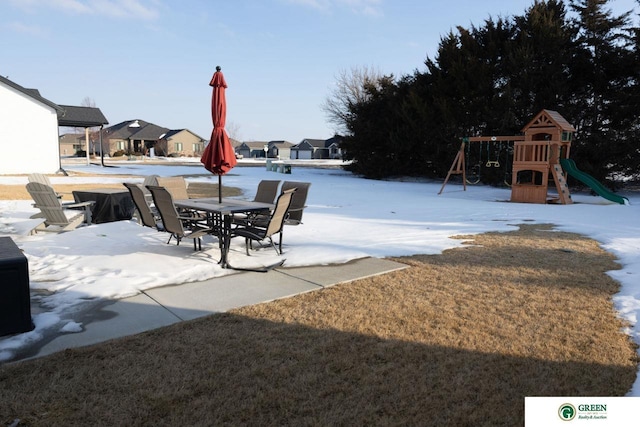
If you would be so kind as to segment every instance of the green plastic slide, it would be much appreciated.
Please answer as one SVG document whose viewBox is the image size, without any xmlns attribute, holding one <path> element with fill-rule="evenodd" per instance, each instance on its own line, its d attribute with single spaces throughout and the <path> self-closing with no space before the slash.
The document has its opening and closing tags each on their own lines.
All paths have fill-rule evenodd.
<svg viewBox="0 0 640 427">
<path fill-rule="evenodd" d="M 630 204 L 627 198 L 620 196 L 610 191 L 592 176 L 579 170 L 573 160 L 569 159 L 560 159 L 561 167 L 570 175 L 589 187 L 600 196 L 615 203 L 624 204 Z"/>
</svg>

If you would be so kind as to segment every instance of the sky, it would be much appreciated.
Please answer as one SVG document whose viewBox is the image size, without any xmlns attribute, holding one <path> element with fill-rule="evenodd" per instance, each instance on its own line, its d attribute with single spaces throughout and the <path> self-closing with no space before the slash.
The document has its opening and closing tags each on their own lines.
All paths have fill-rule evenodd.
<svg viewBox="0 0 640 427">
<path fill-rule="evenodd" d="M 469 186 L 465 192 L 460 185 L 450 181 L 439 196 L 441 182 L 376 181 L 359 178 L 343 170 L 296 167 L 295 162 L 292 173 L 286 179 L 311 183 L 302 225 L 285 229 L 285 267 L 346 262 L 364 257 L 384 257 L 440 253 L 446 249 L 460 247 L 463 242 L 450 236 L 514 230 L 522 223 L 556 224 L 558 230 L 579 233 L 597 240 L 603 249 L 613 254 L 622 268 L 608 273 L 622 285 L 620 291 L 612 300 L 620 316 L 632 325 L 628 332 L 640 344 L 640 279 L 640 193 L 622 193 L 631 204 L 619 205 L 586 193 L 572 193 L 574 205 L 550 205 L 509 203 L 510 190 L 483 186 Z M 98 298 L 115 299 L 134 295 L 144 290 L 165 285 L 199 281 L 234 273 L 217 265 L 219 254 L 216 242 L 208 236 L 203 243 L 203 252 L 194 252 L 192 244 L 166 245 L 166 234 L 139 225 L 134 221 L 122 221 L 83 227 L 63 234 L 43 233 L 27 235 L 29 216 L 36 212 L 29 200 L 14 201 L 0 201 L 0 235 L 10 235 L 28 258 L 31 289 L 46 291 L 40 302 L 45 311 L 33 315 L 36 330 L 26 333 L 0 338 L 0 362 L 10 360 L 16 351 L 45 339 L 50 331 L 72 333 L 81 331 L 84 325 L 76 320 L 80 306 Z M 133 161 L 119 167 L 80 166 L 64 167 L 71 172 L 86 172 L 100 176 L 55 176 L 51 184 L 96 183 L 142 182 L 145 175 L 187 175 L 187 182 L 218 182 L 195 158 L 192 166 L 151 166 Z M 274 179 L 274 172 L 267 172 L 265 167 L 237 167 L 223 177 L 223 184 L 243 189 L 243 198 L 252 199 L 258 182 L 263 179 Z M 271 264 L 280 259 L 273 250 L 254 251 L 251 257 L 245 256 L 243 239 L 233 239 L 229 262 L 237 267 L 256 267 Z M 27 184 L 27 176 L 0 176 L 0 184 Z M 640 397 L 640 379 L 628 395 Z M 127 179 L 123 174 L 136 175 Z"/>
<path fill-rule="evenodd" d="M 231 137 L 243 141 L 285 140 L 297 144 L 305 138 L 326 139 L 333 136 L 335 130 L 320 107 L 330 94 L 340 73 L 364 67 L 399 77 L 424 69 L 425 58 L 434 57 L 441 37 L 457 26 L 481 25 L 486 18 L 522 14 L 534 0 L 433 0 L 427 1 L 387 0 L 0 0 L 0 74 L 21 86 L 38 89 L 46 99 L 61 105 L 81 105 L 87 97 L 103 112 L 111 125 L 127 120 L 140 119 L 171 129 L 188 129 L 208 140 L 212 129 L 210 113 L 211 90 L 208 85 L 217 65 L 221 66 L 227 82 L 227 130 Z M 611 0 L 609 5 L 616 13 L 635 9 L 635 0 Z"/>
</svg>

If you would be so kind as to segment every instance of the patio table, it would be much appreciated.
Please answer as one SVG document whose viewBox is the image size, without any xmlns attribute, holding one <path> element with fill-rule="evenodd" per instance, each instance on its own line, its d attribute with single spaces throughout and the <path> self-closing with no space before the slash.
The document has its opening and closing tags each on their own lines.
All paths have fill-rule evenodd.
<svg viewBox="0 0 640 427">
<path fill-rule="evenodd" d="M 109 188 L 99 188 L 88 190 L 76 190 L 72 192 L 75 201 L 79 202 L 94 201 L 95 203 L 91 208 L 92 218 L 92 222 L 96 224 L 131 219 L 135 209 L 135 206 L 129 192 L 126 188 L 121 189 Z"/>
<path fill-rule="evenodd" d="M 234 214 L 246 214 L 270 211 L 275 206 L 271 204 L 227 198 L 222 198 L 221 202 L 218 198 L 200 198 L 198 199 L 182 199 L 173 201 L 176 207 L 203 212 L 207 214 L 212 228 L 216 234 L 219 240 L 220 250 L 221 254 L 219 264 L 224 268 L 233 268 L 229 265 L 228 258 L 228 254 L 231 237 L 231 228 L 232 218 Z"/>
</svg>

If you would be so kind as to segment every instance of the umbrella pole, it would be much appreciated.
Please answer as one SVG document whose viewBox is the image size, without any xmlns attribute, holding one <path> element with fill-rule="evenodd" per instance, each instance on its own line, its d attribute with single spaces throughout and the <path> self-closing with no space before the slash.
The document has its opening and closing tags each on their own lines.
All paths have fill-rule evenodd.
<svg viewBox="0 0 640 427">
<path fill-rule="evenodd" d="M 222 203 L 222 184 L 221 175 L 218 175 L 218 187 L 219 203 Z"/>
</svg>

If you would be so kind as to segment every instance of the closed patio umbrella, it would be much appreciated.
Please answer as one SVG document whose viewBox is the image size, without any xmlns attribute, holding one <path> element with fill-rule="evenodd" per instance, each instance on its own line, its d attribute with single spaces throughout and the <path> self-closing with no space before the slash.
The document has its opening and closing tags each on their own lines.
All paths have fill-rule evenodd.
<svg viewBox="0 0 640 427">
<path fill-rule="evenodd" d="M 217 66 L 210 83 L 213 88 L 212 92 L 211 113 L 212 113 L 213 129 L 210 140 L 201 157 L 201 161 L 206 169 L 218 176 L 219 194 L 219 199 L 221 202 L 222 194 L 222 187 L 221 176 L 225 174 L 237 164 L 235 153 L 224 128 L 226 119 L 226 99 L 225 92 L 227 85 L 220 66 Z"/>
</svg>

